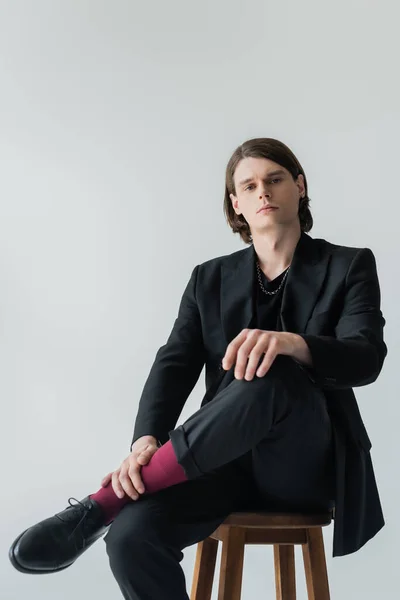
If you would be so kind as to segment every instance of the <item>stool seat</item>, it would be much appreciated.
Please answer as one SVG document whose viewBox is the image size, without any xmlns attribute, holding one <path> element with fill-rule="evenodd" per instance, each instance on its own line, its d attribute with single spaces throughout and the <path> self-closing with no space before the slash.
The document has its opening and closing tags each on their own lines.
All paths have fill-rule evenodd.
<svg viewBox="0 0 400 600">
<path fill-rule="evenodd" d="M 297 513 L 275 513 L 259 511 L 255 512 L 232 512 L 217 529 L 206 539 L 198 543 L 190 600 L 211 600 L 212 589 L 218 548 L 218 543 L 222 542 L 221 564 L 219 582 L 218 600 L 240 600 L 245 544 L 273 545 L 274 553 L 276 596 L 277 600 L 296 600 L 295 561 L 294 545 L 302 546 L 308 596 L 309 600 L 330 600 L 329 588 L 322 531 L 322 527 L 329 525 L 332 520 L 332 512 L 311 514 Z"/>
<path fill-rule="evenodd" d="M 315 514 L 289 513 L 250 512 L 233 512 L 225 520 L 223 525 L 228 525 L 236 527 L 251 527 L 274 529 L 286 529 L 318 527 L 329 525 L 332 519 L 332 513 L 330 512 Z"/>
</svg>

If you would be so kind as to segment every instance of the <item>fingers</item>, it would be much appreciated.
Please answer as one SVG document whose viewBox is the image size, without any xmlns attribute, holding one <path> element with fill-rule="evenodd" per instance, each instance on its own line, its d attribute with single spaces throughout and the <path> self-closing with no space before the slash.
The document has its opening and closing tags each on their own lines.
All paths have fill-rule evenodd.
<svg viewBox="0 0 400 600">
<path fill-rule="evenodd" d="M 257 376 L 262 377 L 268 372 L 271 366 L 277 355 L 276 344 L 272 343 L 266 352 L 264 358 L 262 362 L 257 370 Z"/>
<path fill-rule="evenodd" d="M 101 484 L 102 487 L 106 487 L 110 482 L 112 477 L 112 473 L 113 472 L 109 473 L 102 479 Z"/>
<path fill-rule="evenodd" d="M 112 486 L 113 490 L 117 497 L 122 498 L 123 498 L 125 494 L 121 484 L 119 480 L 120 470 L 121 469 L 118 469 L 112 473 Z"/>
<path fill-rule="evenodd" d="M 258 377 L 263 377 L 268 371 L 279 351 L 279 335 L 274 332 L 266 331 L 258 329 L 243 329 L 240 333 L 228 346 L 222 364 L 223 368 L 228 371 L 235 362 L 235 378 L 241 380 L 244 376 L 247 381 L 251 381 L 256 373 Z M 264 352 L 265 355 L 260 365 L 260 360 Z"/>
<path fill-rule="evenodd" d="M 140 452 L 137 456 L 137 461 L 140 465 L 144 465 L 148 463 L 153 455 L 158 449 L 158 447 L 153 445 L 149 445 L 149 446 L 142 450 Z"/>
<path fill-rule="evenodd" d="M 228 345 L 226 350 L 225 355 L 222 361 L 222 366 L 225 370 L 229 370 L 233 365 L 239 348 L 245 340 L 250 329 L 243 329 Z"/>
<path fill-rule="evenodd" d="M 145 488 L 140 473 L 142 467 L 148 463 L 153 455 L 158 449 L 157 445 L 152 443 L 144 446 L 140 451 L 132 451 L 128 458 L 123 461 L 120 468 L 104 477 L 102 481 L 103 488 L 111 481 L 113 490 L 117 497 L 122 498 L 126 495 L 133 500 L 137 500 L 140 494 L 145 493 Z"/>
<path fill-rule="evenodd" d="M 259 377 L 259 370 L 260 369 L 256 370 L 260 362 L 261 357 L 265 351 L 265 342 L 260 338 L 259 342 L 255 345 L 253 349 L 250 353 L 247 364 L 247 367 L 245 367 L 245 379 L 249 381 L 253 379 L 255 374 L 257 370 L 257 374 Z"/>
<path fill-rule="evenodd" d="M 147 453 L 141 452 L 137 457 L 137 462 L 142 466 L 148 463 L 150 458 Z"/>
<path fill-rule="evenodd" d="M 257 329 L 254 329 L 249 332 L 246 340 L 241 345 L 237 352 L 237 357 L 235 369 L 235 377 L 238 379 L 242 379 L 246 372 L 249 357 L 252 356 L 252 360 L 257 364 L 262 351 L 267 342 L 266 335 Z M 250 379 L 250 377 L 246 377 L 246 379 Z"/>
<path fill-rule="evenodd" d="M 120 471 L 119 478 L 119 482 L 125 493 L 133 500 L 138 500 L 139 496 L 137 489 L 134 486 L 131 479 L 131 474 L 133 474 L 133 468 L 129 466 L 128 462 L 124 461 Z"/>
<path fill-rule="evenodd" d="M 129 467 L 127 474 L 131 483 L 136 492 L 140 494 L 144 492 L 145 490 L 143 482 L 140 475 L 140 466 L 133 464 Z"/>
<path fill-rule="evenodd" d="M 158 449 L 158 447 L 152 444 L 138 455 L 137 458 L 138 468 L 135 468 L 135 464 L 134 462 L 129 473 L 134 486 L 139 493 L 144 493 L 145 489 L 143 482 L 140 475 L 141 466 L 143 466 L 147 464 Z"/>
</svg>

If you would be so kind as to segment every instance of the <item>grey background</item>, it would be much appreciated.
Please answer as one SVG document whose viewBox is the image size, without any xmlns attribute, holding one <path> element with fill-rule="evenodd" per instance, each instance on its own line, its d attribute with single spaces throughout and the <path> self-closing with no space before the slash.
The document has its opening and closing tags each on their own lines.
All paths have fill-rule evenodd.
<svg viewBox="0 0 400 600">
<path fill-rule="evenodd" d="M 398 140 L 399 136 L 398 9 L 396 2 L 344 2 L 180 1 L 171 2 L 18 0 L 0 3 L 0 284 L 1 513 L 0 598 L 6 600 L 83 599 L 91 594 L 100 600 L 121 597 L 108 566 L 104 542 L 99 542 L 71 568 L 54 576 L 32 577 L 15 572 L 7 560 L 8 547 L 20 530 L 64 508 L 69 496 L 79 498 L 99 488 L 101 478 L 127 455 L 140 393 L 157 350 L 170 332 L 182 292 L 193 267 L 201 261 L 245 247 L 224 222 L 222 207 L 225 165 L 234 147 L 249 137 L 277 137 L 292 147 L 306 171 L 315 225 L 310 235 L 346 245 L 371 247 L 377 257 L 389 354 L 378 382 L 355 391 L 373 444 L 373 458 L 387 523 L 383 531 L 358 553 L 344 558 L 331 559 L 331 529 L 325 531 L 332 599 L 348 600 L 393 597 L 399 581 L 396 542 L 399 535 L 398 429 L 400 413 L 397 395 L 399 260 Z M 245 557 L 243 598 L 274 598 L 272 549 L 265 547 L 248 547 Z M 205 388 L 202 375 L 183 411 L 179 423 L 197 408 Z M 195 546 L 186 549 L 183 565 L 190 590 Z M 299 600 L 305 598 L 302 565 L 299 561 Z"/>
</svg>

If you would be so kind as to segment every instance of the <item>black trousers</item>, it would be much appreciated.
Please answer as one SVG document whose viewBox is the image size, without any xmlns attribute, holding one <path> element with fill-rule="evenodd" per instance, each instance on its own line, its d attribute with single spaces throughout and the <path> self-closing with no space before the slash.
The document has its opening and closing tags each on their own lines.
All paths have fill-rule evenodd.
<svg viewBox="0 0 400 600">
<path fill-rule="evenodd" d="M 207 404 L 194 413 L 186 422 L 169 433 L 178 461 L 188 477 L 187 481 L 142 497 L 126 505 L 113 522 L 104 539 L 112 571 L 126 600 L 188 600 L 184 574 L 180 564 L 183 557 L 183 549 L 204 539 L 214 531 L 230 512 L 251 510 L 302 511 L 326 510 L 333 506 L 334 490 L 334 466 L 332 429 L 323 392 L 316 386 L 290 357 L 278 355 L 267 374 L 251 381 L 234 379 Z"/>
</svg>

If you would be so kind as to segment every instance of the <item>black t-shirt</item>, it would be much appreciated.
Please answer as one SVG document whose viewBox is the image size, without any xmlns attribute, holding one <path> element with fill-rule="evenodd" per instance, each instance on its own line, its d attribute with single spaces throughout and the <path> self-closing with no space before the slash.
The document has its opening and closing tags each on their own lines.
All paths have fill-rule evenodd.
<svg viewBox="0 0 400 600">
<path fill-rule="evenodd" d="M 257 328 L 272 331 L 282 331 L 280 319 L 280 312 L 282 300 L 282 296 L 286 281 L 286 279 L 281 288 L 276 294 L 272 295 L 267 294 L 261 289 L 258 278 L 256 264 L 254 264 L 255 274 L 254 288 L 253 292 L 254 312 L 254 319 L 251 328 Z M 274 291 L 279 287 L 286 273 L 286 270 L 272 280 L 270 282 L 260 269 L 261 280 L 264 288 L 268 291 Z"/>
</svg>

